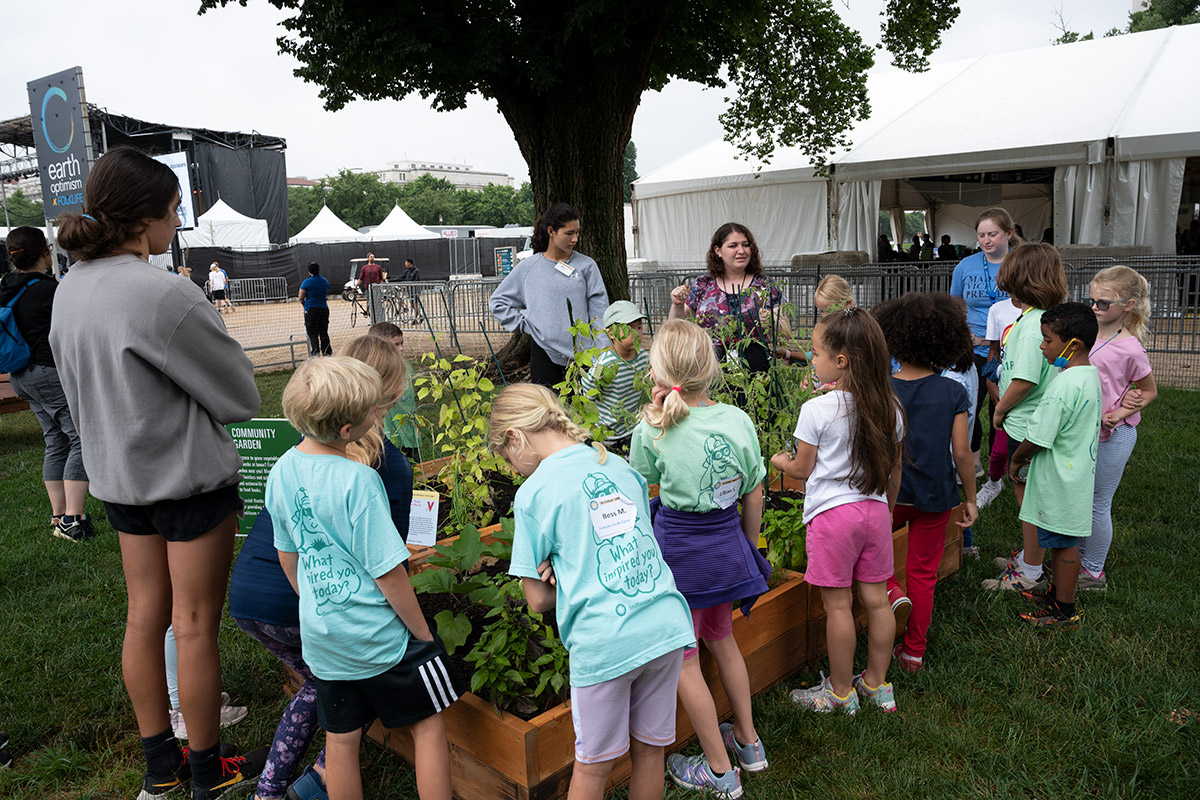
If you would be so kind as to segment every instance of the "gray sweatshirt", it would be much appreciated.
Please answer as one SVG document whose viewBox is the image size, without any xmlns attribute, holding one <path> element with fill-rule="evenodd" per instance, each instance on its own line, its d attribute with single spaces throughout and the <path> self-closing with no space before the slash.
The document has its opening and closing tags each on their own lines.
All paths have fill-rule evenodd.
<svg viewBox="0 0 1200 800">
<path fill-rule="evenodd" d="M 564 274 L 542 253 L 536 253 L 518 264 L 491 295 L 490 306 L 492 313 L 506 330 L 527 332 L 557 365 L 567 365 L 574 356 L 574 349 L 568 328 L 575 322 L 568 315 L 568 299 L 575 318 L 589 320 L 598 328 L 609 301 L 596 261 L 576 251 L 566 262 L 574 270 L 569 276 Z M 577 342 L 581 349 L 597 346 L 608 346 L 607 338 L 602 335 L 595 341 L 584 338 Z"/>
<path fill-rule="evenodd" d="M 177 500 L 239 483 L 241 461 L 223 424 L 251 419 L 261 407 L 251 363 L 239 343 L 227 334 L 219 315 L 196 284 L 154 267 L 134 255 L 120 255 L 74 265 L 55 293 L 50 340 L 59 374 L 81 442 L 92 495 L 107 502 L 144 506 L 163 500 Z"/>
</svg>

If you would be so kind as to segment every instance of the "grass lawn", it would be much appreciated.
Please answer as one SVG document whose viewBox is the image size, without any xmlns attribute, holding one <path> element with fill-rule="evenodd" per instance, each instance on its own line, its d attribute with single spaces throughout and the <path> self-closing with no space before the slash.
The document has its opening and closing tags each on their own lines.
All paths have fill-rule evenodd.
<svg viewBox="0 0 1200 800">
<path fill-rule="evenodd" d="M 1007 552 L 1020 538 L 1011 490 L 988 509 L 974 531 L 985 558 L 940 584 L 925 671 L 915 677 L 892 671 L 900 711 L 888 716 L 866 707 L 856 718 L 802 713 L 787 701 L 786 690 L 816 682 L 816 669 L 802 672 L 755 700 L 756 723 L 769 753 L 771 769 L 746 780 L 747 797 L 884 798 L 1200 798 L 1200 594 L 1194 581 L 1200 570 L 1200 549 L 1187 544 L 1200 517 L 1200 393 L 1166 389 L 1141 426 L 1141 437 L 1116 499 L 1116 538 L 1109 564 L 1111 587 L 1105 594 L 1081 594 L 1082 628 L 1047 636 L 1025 629 L 1014 620 L 1023 600 L 981 592 L 978 581 L 994 575 L 990 558 Z M 124 591 L 118 546 L 98 501 L 88 501 L 100 538 L 80 546 L 50 536 L 48 506 L 40 478 L 42 440 L 32 412 L 0 416 L 0 605 L 0 729 L 11 734 L 15 766 L 0 774 L 0 799 L 134 798 L 140 788 L 142 761 L 133 714 L 121 681 L 120 652 L 124 621 Z M 246 748 L 269 742 L 284 705 L 281 668 L 269 654 L 226 619 L 220 636 L 225 688 L 251 715 L 225 735 Z M 394 757 L 370 743 L 362 750 L 366 795 L 380 798 L 416 797 L 411 771 Z M 259 375 L 264 416 L 280 416 L 279 399 L 288 374 Z"/>
</svg>

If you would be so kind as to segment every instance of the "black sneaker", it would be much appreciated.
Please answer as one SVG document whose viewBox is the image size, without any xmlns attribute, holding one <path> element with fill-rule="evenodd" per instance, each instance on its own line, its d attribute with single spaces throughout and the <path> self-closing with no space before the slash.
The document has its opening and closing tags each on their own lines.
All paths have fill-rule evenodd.
<svg viewBox="0 0 1200 800">
<path fill-rule="evenodd" d="M 1052 583 L 1044 586 L 1045 587 L 1022 590 L 1021 595 L 1024 599 L 1033 604 L 1038 606 L 1045 607 L 1050 606 L 1055 604 L 1055 589 Z"/>
<path fill-rule="evenodd" d="M 83 542 L 94 538 L 96 534 L 89 519 L 85 514 L 68 523 L 60 520 L 53 530 L 54 536 L 76 542 Z"/>
<path fill-rule="evenodd" d="M 191 777 L 191 772 L 188 757 L 188 752 L 185 747 L 181 752 L 182 757 L 177 767 L 169 774 L 160 776 L 152 775 L 148 770 L 144 776 L 142 791 L 137 795 L 137 800 L 159 800 L 165 798 L 184 795 L 185 788 Z"/>
<path fill-rule="evenodd" d="M 212 800 L 252 791 L 257 778 L 261 773 L 270 751 L 270 746 L 261 746 L 241 756 L 229 757 L 220 757 L 221 773 L 217 785 L 207 788 L 192 784 L 192 800 Z"/>
</svg>

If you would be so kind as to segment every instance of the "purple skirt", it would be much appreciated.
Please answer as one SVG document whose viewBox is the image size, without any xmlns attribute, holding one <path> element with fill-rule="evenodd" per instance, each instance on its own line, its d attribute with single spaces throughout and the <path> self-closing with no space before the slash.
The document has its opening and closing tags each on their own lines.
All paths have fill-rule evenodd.
<svg viewBox="0 0 1200 800">
<path fill-rule="evenodd" d="M 671 569 L 678 589 L 683 595 L 692 609 L 707 608 L 731 601 L 741 601 L 741 611 L 747 618 L 756 599 L 767 591 L 767 581 L 772 567 L 756 548 L 752 547 L 740 526 L 740 517 L 736 505 L 703 513 L 678 511 L 663 505 L 657 497 L 651 500 L 654 533 L 665 561 Z"/>
</svg>

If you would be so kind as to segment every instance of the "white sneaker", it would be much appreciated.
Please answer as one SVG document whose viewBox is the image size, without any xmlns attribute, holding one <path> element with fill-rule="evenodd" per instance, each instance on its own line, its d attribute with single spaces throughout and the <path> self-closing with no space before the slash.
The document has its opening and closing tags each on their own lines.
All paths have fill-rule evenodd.
<svg viewBox="0 0 1200 800">
<path fill-rule="evenodd" d="M 981 487 L 977 493 L 977 506 L 981 510 L 995 500 L 1001 493 L 1003 489 L 1003 478 L 996 481 L 989 480 Z"/>
<path fill-rule="evenodd" d="M 980 583 L 985 590 L 1016 591 L 1027 591 L 1045 588 L 1048 584 L 1046 571 L 1037 579 L 1026 578 L 1019 568 L 1009 568 L 997 579 L 986 579 Z"/>
<path fill-rule="evenodd" d="M 239 722 L 246 718 L 248 711 L 248 707 L 236 707 L 228 705 L 230 698 L 228 693 L 222 691 L 219 727 L 225 727 L 230 726 Z M 188 736 L 185 722 L 182 712 L 176 708 L 169 711 L 171 725 L 177 740 L 187 740 Z"/>
</svg>

